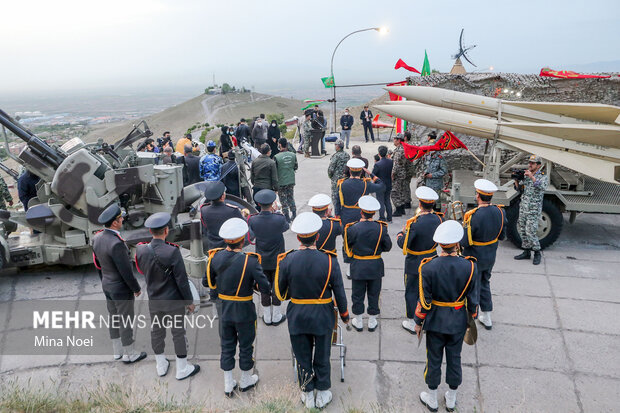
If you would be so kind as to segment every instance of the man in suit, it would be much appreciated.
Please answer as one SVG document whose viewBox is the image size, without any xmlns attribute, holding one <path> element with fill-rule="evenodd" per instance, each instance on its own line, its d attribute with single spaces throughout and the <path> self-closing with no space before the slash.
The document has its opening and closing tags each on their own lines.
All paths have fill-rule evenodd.
<svg viewBox="0 0 620 413">
<path fill-rule="evenodd" d="M 200 176 L 200 158 L 192 153 L 193 150 L 192 145 L 188 144 L 184 146 L 184 159 L 181 160 L 184 162 L 184 186 L 186 186 L 202 181 L 202 179 Z"/>
<path fill-rule="evenodd" d="M 193 297 L 181 253 L 178 245 L 170 243 L 165 240 L 169 233 L 168 225 L 172 216 L 166 212 L 159 212 L 150 216 L 145 222 L 144 227 L 149 228 L 153 238 L 151 242 L 138 244 L 135 257 L 136 267 L 141 274 L 145 275 L 149 302 L 149 310 L 151 321 L 151 343 L 156 359 L 156 371 L 161 378 L 167 374 L 170 363 L 164 355 L 166 331 L 166 325 L 170 326 L 176 357 L 176 380 L 183 380 L 194 375 L 200 371 L 200 366 L 187 363 L 187 342 L 184 321 L 186 305 L 190 312 L 194 312 Z"/>
<path fill-rule="evenodd" d="M 369 131 L 373 143 L 375 142 L 372 125 L 372 119 L 373 115 L 368 105 L 365 105 L 363 110 L 360 115 L 360 118 L 362 121 L 365 137 L 365 141 L 368 142 L 368 131 Z"/>
<path fill-rule="evenodd" d="M 98 218 L 98 222 L 104 225 L 105 229 L 96 234 L 93 239 L 93 259 L 102 282 L 102 288 L 105 295 L 107 308 L 111 318 L 128 320 L 135 318 L 134 305 L 134 298 L 141 295 L 141 288 L 133 273 L 133 269 L 130 259 L 129 250 L 119 232 L 122 228 L 124 215 L 120 208 L 117 204 L 112 204 L 102 212 Z M 135 351 L 134 346 L 133 329 L 129 323 L 111 323 L 109 329 L 110 337 L 113 343 L 114 359 L 121 360 L 127 364 L 138 362 L 146 357 L 146 353 Z"/>
<path fill-rule="evenodd" d="M 235 157 L 235 152 L 231 150 L 228 153 L 228 161 L 222 166 L 221 175 L 221 180 L 225 185 L 227 194 L 233 195 L 239 197 L 241 196 L 239 178 L 239 169 Z"/>
<path fill-rule="evenodd" d="M 379 161 L 374 164 L 372 173 L 378 177 L 385 186 L 385 190 L 382 192 L 377 192 L 377 199 L 381 206 L 379 213 L 379 220 L 387 220 L 387 222 L 392 222 L 392 205 L 390 200 L 392 187 L 392 175 L 393 161 L 387 157 L 388 148 L 382 144 L 378 149 Z"/>
</svg>

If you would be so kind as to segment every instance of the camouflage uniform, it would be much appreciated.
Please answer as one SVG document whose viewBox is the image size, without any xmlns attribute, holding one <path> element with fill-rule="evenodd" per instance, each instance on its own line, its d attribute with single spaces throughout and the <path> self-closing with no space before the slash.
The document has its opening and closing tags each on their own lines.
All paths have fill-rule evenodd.
<svg viewBox="0 0 620 413">
<path fill-rule="evenodd" d="M 6 207 L 6 202 L 12 203 L 13 201 L 12 197 L 8 189 L 8 187 L 6 183 L 2 177 L 0 177 L 0 209 L 5 210 L 6 210 L 7 206 Z"/>
<path fill-rule="evenodd" d="M 343 150 L 339 150 L 330 157 L 330 163 L 328 169 L 328 176 L 331 180 L 331 187 L 332 199 L 335 205 L 338 195 L 338 180 L 344 177 L 344 171 L 347 163 L 350 158 L 349 154 Z"/>
<path fill-rule="evenodd" d="M 200 165 L 200 176 L 206 181 L 218 181 L 220 178 L 222 165 L 223 163 L 222 158 L 217 155 L 213 154 L 207 154 L 201 162 Z"/>
<path fill-rule="evenodd" d="M 534 175 L 537 181 L 533 182 L 530 178 L 525 177 L 523 182 L 524 188 L 521 198 L 518 222 L 518 231 L 522 241 L 522 248 L 526 250 L 540 251 L 541 248 L 537 234 L 538 230 L 539 220 L 541 216 L 544 193 L 549 183 L 548 178 L 540 169 Z"/>
<path fill-rule="evenodd" d="M 432 152 L 425 158 L 425 169 L 424 174 L 428 173 L 432 174 L 432 178 L 425 178 L 425 186 L 427 186 L 434 190 L 439 194 L 443 188 L 444 184 L 443 178 L 448 172 L 447 164 L 444 158 L 437 152 Z"/>
<path fill-rule="evenodd" d="M 311 132 L 312 130 L 312 120 L 307 120 L 303 123 L 302 127 L 302 131 L 303 145 L 305 155 L 310 153 L 310 148 L 312 136 Z"/>
<path fill-rule="evenodd" d="M 394 151 L 392 156 L 393 162 L 393 167 L 392 172 L 393 176 L 391 198 L 394 205 L 397 208 L 404 206 L 406 203 L 411 201 L 410 180 L 411 180 L 410 173 L 410 161 L 405 158 L 403 145 L 399 145 Z"/>
<path fill-rule="evenodd" d="M 278 188 L 278 194 L 282 207 L 282 211 L 286 218 L 289 216 L 289 210 L 295 214 L 296 212 L 296 206 L 294 198 L 294 184 L 289 185 L 285 185 Z"/>
</svg>

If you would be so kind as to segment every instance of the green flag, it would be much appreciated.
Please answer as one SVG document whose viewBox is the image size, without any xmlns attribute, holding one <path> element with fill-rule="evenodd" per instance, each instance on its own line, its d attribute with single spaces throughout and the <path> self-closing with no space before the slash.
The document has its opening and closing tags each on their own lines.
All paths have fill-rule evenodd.
<svg viewBox="0 0 620 413">
<path fill-rule="evenodd" d="M 334 80 L 333 76 L 329 76 L 327 77 L 321 78 L 322 81 L 325 87 L 326 88 L 330 88 L 334 87 Z"/>
<path fill-rule="evenodd" d="M 431 74 L 430 64 L 428 58 L 426 50 L 425 51 L 425 56 L 421 74 L 421 76 L 427 76 Z"/>
</svg>

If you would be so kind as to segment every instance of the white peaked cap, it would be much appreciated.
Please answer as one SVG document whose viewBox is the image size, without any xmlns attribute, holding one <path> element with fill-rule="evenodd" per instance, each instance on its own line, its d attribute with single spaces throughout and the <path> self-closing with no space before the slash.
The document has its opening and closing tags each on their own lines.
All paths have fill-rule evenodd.
<svg viewBox="0 0 620 413">
<path fill-rule="evenodd" d="M 248 231 L 248 226 L 245 220 L 238 218 L 230 218 L 222 224 L 219 233 L 220 237 L 226 240 L 234 240 L 243 237 Z"/>
<path fill-rule="evenodd" d="M 432 202 L 436 201 L 439 197 L 437 193 L 432 189 L 429 187 L 425 186 L 421 186 L 416 189 L 415 194 L 416 198 L 420 201 L 427 202 Z"/>
<path fill-rule="evenodd" d="M 375 198 L 371 196 L 365 195 L 360 198 L 358 204 L 361 209 L 365 211 L 369 211 L 374 212 L 378 211 L 380 208 L 380 204 Z"/>
<path fill-rule="evenodd" d="M 331 197 L 325 194 L 317 194 L 310 198 L 310 199 L 308 203 L 309 206 L 315 208 L 319 208 L 327 206 L 332 202 Z"/>
<path fill-rule="evenodd" d="M 462 225 L 458 222 L 454 220 L 447 220 L 438 226 L 434 233 L 433 240 L 438 243 L 446 245 L 455 243 L 459 242 L 463 238 L 464 232 Z"/>
<path fill-rule="evenodd" d="M 316 214 L 312 212 L 304 212 L 296 216 L 291 226 L 291 231 L 299 235 L 307 235 L 315 233 L 322 227 L 323 223 L 322 219 Z"/>
<path fill-rule="evenodd" d="M 356 158 L 352 158 L 347 162 L 346 166 L 350 168 L 351 169 L 360 169 L 365 167 L 365 162 L 360 159 Z"/>
<path fill-rule="evenodd" d="M 483 194 L 488 194 L 492 195 L 494 193 L 498 190 L 497 186 L 492 182 L 488 180 L 484 179 L 478 179 L 474 182 L 474 186 L 477 191 Z"/>
</svg>

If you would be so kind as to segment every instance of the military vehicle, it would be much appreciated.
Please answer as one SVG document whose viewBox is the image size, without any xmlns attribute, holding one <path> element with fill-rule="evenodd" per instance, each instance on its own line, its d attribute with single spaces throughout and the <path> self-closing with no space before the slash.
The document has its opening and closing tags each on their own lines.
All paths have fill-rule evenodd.
<svg viewBox="0 0 620 413">
<path fill-rule="evenodd" d="M 79 138 L 71 139 L 59 147 L 49 145 L 0 109 L 0 123 L 27 144 L 18 155 L 8 154 L 26 169 L 40 178 L 37 188 L 37 196 L 30 200 L 25 211 L 11 212 L 0 210 L 0 265 L 21 267 L 58 264 L 74 266 L 92 263 L 91 238 L 103 228 L 97 221 L 99 214 L 112 203 L 118 203 L 127 213 L 124 228 L 120 233 L 131 247 L 152 237 L 143 225 L 146 218 L 155 212 L 170 212 L 174 218 L 168 240 L 190 248 L 183 251 L 186 266 L 193 277 L 201 277 L 205 269 L 205 257 L 202 249 L 201 228 L 196 212 L 203 201 L 204 181 L 184 188 L 181 164 L 156 165 L 157 154 L 133 151 L 132 144 L 152 135 L 145 121 L 141 122 L 124 138 L 110 145 L 102 141 L 87 145 Z M 252 205 L 236 197 L 229 196 L 227 200 L 250 213 L 256 212 Z M 31 230 L 11 235 L 18 225 Z M 5 143 L 8 150 L 8 139 L 5 132 Z"/>
<path fill-rule="evenodd" d="M 523 170 L 526 166 L 521 163 L 530 152 L 545 158 L 544 168 L 550 179 L 550 184 L 545 194 L 539 232 L 542 248 L 549 246 L 559 237 L 563 223 L 563 212 L 570 213 L 569 222 L 573 222 L 580 213 L 620 213 L 620 110 L 619 106 L 585 103 L 507 101 L 490 97 L 433 87 L 415 86 L 387 87 L 389 92 L 411 99 L 375 106 L 378 110 L 414 123 L 490 140 L 490 150 L 484 155 L 484 166 L 481 172 L 460 169 L 452 171 L 452 185 L 450 193 L 449 215 L 455 218 L 462 216 L 462 210 L 475 205 L 474 180 L 481 177 L 494 181 L 501 190 L 494 196 L 494 202 L 506 205 L 509 222 L 508 236 L 518 247 L 522 243 L 516 228 L 520 197 L 513 185 L 513 170 Z"/>
</svg>

